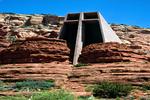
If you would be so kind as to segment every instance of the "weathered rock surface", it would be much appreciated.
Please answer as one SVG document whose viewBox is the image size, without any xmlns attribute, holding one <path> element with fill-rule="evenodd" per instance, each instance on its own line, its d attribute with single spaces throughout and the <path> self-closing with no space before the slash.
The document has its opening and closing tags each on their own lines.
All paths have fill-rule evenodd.
<svg viewBox="0 0 150 100">
<path fill-rule="evenodd" d="M 0 36 L 6 36 L 10 30 L 9 28 L 10 27 L 6 25 L 8 24 L 0 23 Z"/>
<path fill-rule="evenodd" d="M 110 81 L 117 82 L 130 83 L 135 85 L 139 85 L 149 83 L 150 81 L 150 63 L 116 63 L 94 64 L 90 64 L 90 65 L 77 68 L 65 63 L 57 63 L 54 62 L 50 63 L 35 63 L 17 64 L 13 64 L 1 65 L 0 70 L 0 80 L 12 82 L 16 81 L 29 80 L 55 80 L 57 86 L 63 87 L 67 89 L 71 89 L 72 91 L 79 92 L 84 92 L 84 86 L 90 84 L 94 84 L 98 83 L 102 81 Z"/>
<path fill-rule="evenodd" d="M 28 15 L 12 14 L 0 14 L 0 36 L 8 37 L 8 38 L 12 36 L 16 37 L 16 40 L 19 39 L 38 36 L 41 35 L 48 38 L 57 38 L 61 27 L 61 22 L 63 17 L 56 16 L 52 15 Z"/>
<path fill-rule="evenodd" d="M 19 33 L 15 35 L 19 38 L 29 38 L 39 36 L 37 34 L 31 31 L 25 32 L 26 31 L 20 32 L 22 31 L 18 32 Z"/>
<path fill-rule="evenodd" d="M 58 24 L 59 22 L 59 18 L 60 17 L 56 16 L 47 15 L 43 17 L 43 23 L 44 25 L 53 24 Z"/>
<path fill-rule="evenodd" d="M 4 17 L 5 19 L 5 15 L 1 14 L 0 15 L 0 23 L 4 23 L 5 22 Z"/>
<path fill-rule="evenodd" d="M 117 82 L 130 83 L 135 85 L 139 85 L 144 84 L 150 82 L 150 63 L 126 63 L 120 62 L 122 63 L 113 63 L 107 64 L 109 63 L 101 64 L 90 64 L 89 66 L 85 66 L 78 68 L 73 68 L 72 72 L 69 76 L 69 80 L 72 82 L 75 82 L 85 84 L 92 84 L 99 83 L 101 81 L 110 81 Z"/>
<path fill-rule="evenodd" d="M 141 30 L 141 33 L 144 34 L 150 34 L 150 29 L 145 29 Z"/>
<path fill-rule="evenodd" d="M 12 63 L 33 63 L 38 62 L 36 63 L 45 62 L 54 62 L 52 61 L 64 62 L 68 61 L 69 57 L 69 53 L 70 51 L 68 47 L 67 46 L 66 42 L 63 40 L 54 39 L 50 39 L 44 38 L 36 37 L 34 38 L 27 38 L 26 40 L 20 41 L 16 41 L 16 42 L 6 49 L 0 52 L 0 62 L 1 64 Z"/>
<path fill-rule="evenodd" d="M 31 25 L 35 25 L 42 24 L 43 18 L 42 16 L 32 16 L 29 20 L 29 24 Z"/>
<path fill-rule="evenodd" d="M 0 37 L 0 52 L 5 49 L 10 45 L 10 42 L 5 39 L 6 38 Z"/>
<path fill-rule="evenodd" d="M 50 35 L 47 37 L 52 38 L 57 38 L 58 36 L 58 32 L 54 31 L 51 31 Z"/>
<path fill-rule="evenodd" d="M 141 46 L 142 48 L 137 50 L 140 52 L 141 51 L 147 53 L 149 56 L 150 52 L 150 33 L 149 35 L 150 29 L 148 29 L 132 26 L 122 25 L 118 25 L 114 24 L 116 25 L 111 25 L 111 26 L 113 29 L 117 34 L 122 41 L 126 44 L 130 45 Z"/>
<path fill-rule="evenodd" d="M 22 15 L 0 14 L 0 36 L 3 36 L 0 39 L 0 63 L 24 63 L 22 64 L 13 64 L 1 65 L 0 70 L 0 80 L 9 81 L 18 81 L 31 79 L 36 80 L 55 80 L 57 86 L 63 87 L 75 91 L 79 93 L 84 92 L 84 86 L 88 84 L 94 84 L 104 80 L 109 81 L 121 82 L 135 84 L 142 84 L 150 82 L 150 57 L 149 59 L 150 51 L 150 29 L 146 29 L 138 27 L 133 26 L 121 25 L 110 25 L 117 34 L 124 44 L 120 45 L 116 43 L 97 44 L 93 44 L 84 48 L 83 53 L 80 58 L 81 61 L 87 63 L 91 62 L 92 64 L 78 68 L 74 67 L 68 64 L 69 52 L 70 52 L 66 44 L 63 40 L 39 38 L 33 38 L 29 39 L 28 37 L 37 37 L 41 36 L 49 38 L 57 38 L 59 34 L 60 29 L 63 22 L 64 17 L 51 16 L 43 15 Z M 17 41 L 11 45 L 7 40 L 6 42 L 6 37 L 10 37 L 12 36 L 16 37 Z M 19 40 L 22 39 L 27 39 L 28 40 Z M 98 64 L 93 64 L 96 62 Z"/>
<path fill-rule="evenodd" d="M 115 43 L 111 43 L 111 42 L 109 43 L 98 43 L 89 45 L 84 48 L 83 47 L 82 54 L 80 56 L 79 61 L 83 63 L 104 63 L 121 62 L 144 62 L 149 61 L 149 57 L 146 56 L 141 54 L 141 53 L 133 51 L 135 50 L 130 48 L 127 45 L 123 44 Z"/>
<path fill-rule="evenodd" d="M 37 63 L 33 64 L 29 63 L 25 64 L 15 64 L 3 65 L 0 69 L 0 80 L 7 81 L 15 81 L 30 80 L 28 79 L 35 80 L 55 80 L 57 82 L 58 80 L 58 85 L 61 81 L 64 82 L 68 80 L 67 78 L 68 72 L 69 74 L 71 70 L 71 68 L 72 70 L 71 65 L 67 64 L 64 64 L 62 67 L 62 63 L 60 64 L 56 63 L 52 62 L 54 63 Z"/>
</svg>

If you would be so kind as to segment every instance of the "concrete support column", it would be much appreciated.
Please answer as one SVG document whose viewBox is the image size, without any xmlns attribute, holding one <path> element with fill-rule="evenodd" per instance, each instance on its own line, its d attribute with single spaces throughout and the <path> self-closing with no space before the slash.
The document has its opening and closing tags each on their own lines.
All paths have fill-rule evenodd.
<svg viewBox="0 0 150 100">
<path fill-rule="evenodd" d="M 82 27 L 83 13 L 80 13 L 79 23 L 77 35 L 76 40 L 75 49 L 74 54 L 73 63 L 74 65 L 78 64 L 78 60 L 79 56 L 81 53 L 83 47 L 84 39 L 83 41 Z"/>
</svg>

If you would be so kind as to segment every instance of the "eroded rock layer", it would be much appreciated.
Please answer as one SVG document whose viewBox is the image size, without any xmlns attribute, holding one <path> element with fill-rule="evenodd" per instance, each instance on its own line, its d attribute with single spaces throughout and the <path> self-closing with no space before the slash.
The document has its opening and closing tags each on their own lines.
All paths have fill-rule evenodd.
<svg viewBox="0 0 150 100">
<path fill-rule="evenodd" d="M 71 82 L 75 82 L 85 84 L 94 84 L 98 83 L 102 81 L 111 81 L 115 82 L 130 83 L 135 85 L 139 85 L 149 83 L 150 81 L 150 63 L 133 63 L 135 62 L 128 63 L 122 62 L 120 63 L 116 63 L 98 64 L 91 64 L 91 65 L 78 68 L 73 68 L 72 72 L 69 77 L 69 79 Z"/>
<path fill-rule="evenodd" d="M 149 83 L 150 81 L 150 63 L 132 63 L 134 62 L 128 63 L 123 62 L 119 63 L 97 64 L 91 64 L 87 66 L 75 67 L 72 66 L 72 65 L 64 63 L 65 64 L 60 63 L 58 64 L 53 62 L 51 63 L 35 63 L 17 64 L 13 64 L 1 65 L 0 70 L 0 80 L 5 81 L 13 82 L 27 80 L 54 80 L 58 86 L 68 88 L 74 91 L 83 91 L 82 88 L 84 88 L 84 85 L 93 84 L 100 83 L 98 82 L 105 81 L 110 81 L 117 82 L 130 83 L 135 85 L 139 85 Z"/>
<path fill-rule="evenodd" d="M 4 38 L 0 36 L 0 52 L 6 48 L 10 45 L 10 42 L 5 39 Z"/>
<path fill-rule="evenodd" d="M 104 63 L 121 62 L 133 62 L 131 61 L 137 62 L 141 62 L 145 61 L 143 62 L 149 61 L 149 57 L 144 55 L 145 54 L 141 52 L 137 52 L 132 49 L 126 45 L 125 44 L 113 43 L 109 42 L 111 43 L 98 43 L 89 45 L 84 48 L 83 47 L 82 53 L 79 59 L 80 62 L 85 63 Z"/>
<path fill-rule="evenodd" d="M 4 64 L 11 63 L 32 63 L 49 62 L 56 61 L 63 62 L 68 61 L 69 57 L 69 53 L 70 51 L 68 47 L 67 46 L 66 42 L 64 40 L 52 39 L 43 38 L 39 38 L 35 37 L 37 38 L 29 38 L 25 40 L 23 40 L 17 41 L 6 49 L 0 52 L 0 63 Z"/>
</svg>

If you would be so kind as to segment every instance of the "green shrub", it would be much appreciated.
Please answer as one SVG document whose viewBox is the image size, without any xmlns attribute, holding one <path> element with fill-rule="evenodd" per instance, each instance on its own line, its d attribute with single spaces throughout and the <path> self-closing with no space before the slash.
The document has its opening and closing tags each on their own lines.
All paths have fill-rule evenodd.
<svg viewBox="0 0 150 100">
<path fill-rule="evenodd" d="M 9 41 L 12 43 L 13 43 L 17 40 L 16 36 L 8 36 L 7 39 Z"/>
<path fill-rule="evenodd" d="M 45 92 L 36 94 L 32 96 L 31 100 L 75 100 L 75 99 L 74 95 L 70 93 L 63 90 L 56 90 L 58 91 L 49 92 Z"/>
<path fill-rule="evenodd" d="M 0 81 L 0 91 L 6 91 L 14 89 L 11 87 L 13 86 L 10 86 L 6 85 L 3 81 Z"/>
<path fill-rule="evenodd" d="M 0 91 L 5 91 L 12 90 L 14 89 L 10 86 L 7 86 L 3 85 L 5 86 L 0 86 Z"/>
<path fill-rule="evenodd" d="M 80 96 L 80 98 L 79 96 L 77 100 L 94 100 L 96 99 L 92 96 L 88 97 L 90 96 Z"/>
<path fill-rule="evenodd" d="M 0 86 L 2 86 L 4 84 L 3 81 L 0 80 Z"/>
<path fill-rule="evenodd" d="M 88 66 L 88 64 L 79 63 L 79 64 L 74 65 L 74 67 L 77 67 Z"/>
<path fill-rule="evenodd" d="M 28 100 L 26 97 L 22 96 L 2 96 L 1 98 L 0 96 L 0 100 Z"/>
<path fill-rule="evenodd" d="M 143 86 L 142 84 L 142 89 L 145 90 L 150 90 L 150 84 L 144 84 Z"/>
<path fill-rule="evenodd" d="M 101 83 L 95 86 L 93 90 L 93 95 L 97 97 L 110 98 L 114 98 L 123 96 L 127 96 L 130 92 L 132 90 L 132 86 L 131 85 L 127 85 L 119 83 L 104 82 L 101 82 Z"/>
<path fill-rule="evenodd" d="M 85 87 L 85 91 L 88 92 L 92 92 L 95 86 L 93 85 L 88 85 L 86 86 Z"/>
<path fill-rule="evenodd" d="M 54 82 L 38 81 L 27 80 L 29 81 L 17 82 L 14 87 L 14 88 L 20 90 L 46 90 L 52 87 L 54 87 Z"/>
</svg>

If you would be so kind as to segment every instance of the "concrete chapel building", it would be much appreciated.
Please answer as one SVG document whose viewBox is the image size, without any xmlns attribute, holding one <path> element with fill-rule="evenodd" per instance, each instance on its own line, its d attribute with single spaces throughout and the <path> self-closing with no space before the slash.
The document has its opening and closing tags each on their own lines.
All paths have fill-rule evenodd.
<svg viewBox="0 0 150 100">
<path fill-rule="evenodd" d="M 78 63 L 78 59 L 80 54 L 81 54 L 82 48 L 90 44 L 97 43 L 114 42 L 122 43 L 118 36 L 116 34 L 111 28 L 104 18 L 103 17 L 99 12 L 82 12 L 80 13 L 70 13 L 65 17 L 64 24 L 60 32 L 60 34 L 59 38 L 67 41 L 67 44 L 71 51 L 71 57 L 74 65 Z"/>
</svg>

